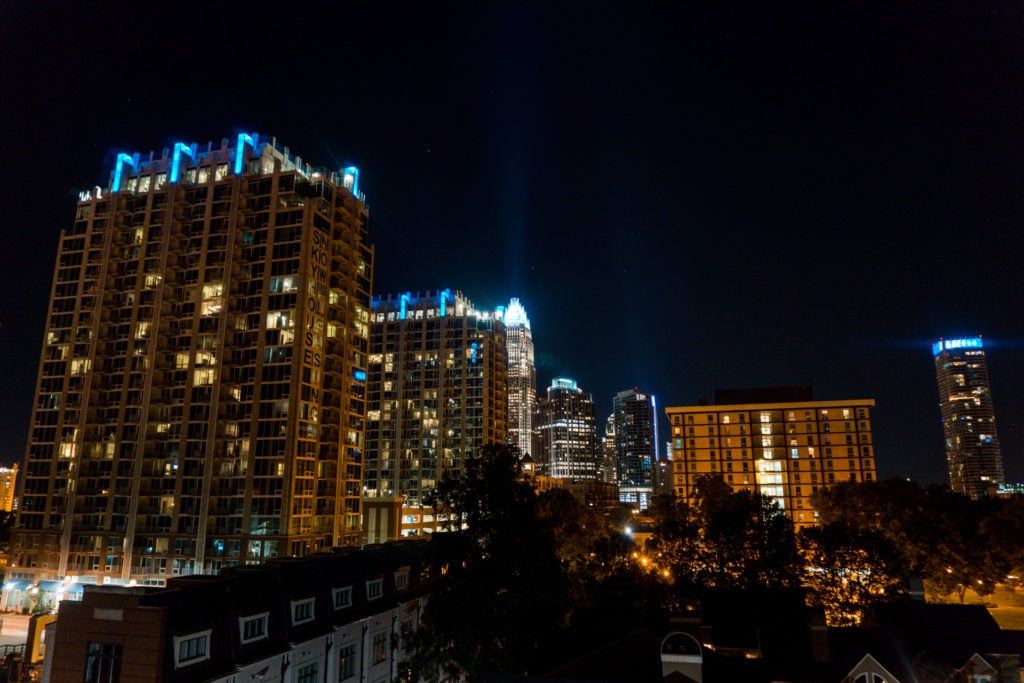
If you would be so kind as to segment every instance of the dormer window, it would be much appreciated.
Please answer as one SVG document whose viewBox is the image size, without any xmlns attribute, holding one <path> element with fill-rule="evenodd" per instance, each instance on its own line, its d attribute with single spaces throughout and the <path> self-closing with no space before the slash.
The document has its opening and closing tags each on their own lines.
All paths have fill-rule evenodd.
<svg viewBox="0 0 1024 683">
<path fill-rule="evenodd" d="M 347 586 L 345 587 L 333 589 L 333 605 L 336 610 L 348 607 L 352 605 L 352 586 Z"/>
<path fill-rule="evenodd" d="M 178 668 L 210 659 L 209 642 L 213 629 L 182 636 L 174 636 L 173 641 L 175 656 L 175 667 Z"/>
<path fill-rule="evenodd" d="M 308 622 L 313 621 L 314 617 L 314 609 L 315 597 L 291 602 L 292 612 L 292 624 L 296 625 Z"/>
<path fill-rule="evenodd" d="M 383 578 L 379 578 L 366 581 L 367 599 L 370 600 L 380 599 L 383 595 Z"/>
<path fill-rule="evenodd" d="M 247 617 L 239 618 L 241 643 L 245 644 L 266 638 L 269 613 L 264 613 Z"/>
<path fill-rule="evenodd" d="M 409 584 L 410 572 L 408 568 L 404 568 L 395 573 L 395 582 L 397 590 L 404 590 L 408 588 Z"/>
</svg>

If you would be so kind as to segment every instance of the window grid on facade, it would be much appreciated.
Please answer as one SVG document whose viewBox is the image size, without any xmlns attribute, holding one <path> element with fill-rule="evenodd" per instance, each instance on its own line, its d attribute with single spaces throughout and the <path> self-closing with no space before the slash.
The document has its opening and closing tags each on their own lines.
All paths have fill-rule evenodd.
<svg viewBox="0 0 1024 683">
<path fill-rule="evenodd" d="M 826 485 L 844 481 L 874 481 L 875 460 L 852 445 L 854 452 L 841 461 L 834 461 L 830 444 L 830 432 L 845 431 L 847 420 L 852 443 L 867 444 L 871 442 L 868 409 L 875 402 L 868 400 L 811 402 L 803 404 L 729 404 L 728 408 L 716 406 L 670 407 L 666 412 L 672 424 L 694 425 L 679 429 L 693 432 L 688 435 L 688 449 L 675 457 L 685 461 L 674 468 L 673 487 L 676 495 L 689 500 L 699 477 L 711 474 L 721 477 L 735 489 L 742 488 L 767 494 L 799 527 L 816 522 L 816 511 L 807 509 L 812 503 L 797 488 L 801 479 L 800 470 L 810 470 L 810 476 L 803 474 L 804 482 L 818 483 L 820 469 L 831 476 L 820 478 Z M 736 444 L 736 429 L 750 423 L 757 424 L 753 448 L 729 449 Z M 851 418 L 856 413 L 858 422 L 839 418 Z M 744 475 L 732 476 L 733 472 L 742 471 Z"/>
</svg>

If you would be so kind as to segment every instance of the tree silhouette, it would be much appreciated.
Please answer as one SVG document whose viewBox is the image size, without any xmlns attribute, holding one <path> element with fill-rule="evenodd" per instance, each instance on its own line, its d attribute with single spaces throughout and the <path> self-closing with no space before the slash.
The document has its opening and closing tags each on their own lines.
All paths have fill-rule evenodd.
<svg viewBox="0 0 1024 683">
<path fill-rule="evenodd" d="M 480 681 L 494 673 L 516 675 L 526 673 L 545 643 L 564 621 L 566 606 L 563 580 L 551 532 L 537 521 L 537 498 L 532 488 L 520 478 L 518 451 L 513 446 L 493 445 L 484 447 L 479 456 L 467 462 L 463 477 L 440 482 L 432 504 L 466 525 L 464 529 L 457 521 L 449 532 L 434 534 L 435 548 L 448 568 L 441 585 L 432 595 L 424 611 L 421 627 L 411 637 L 412 655 L 407 663 L 411 675 L 431 682 L 459 672 L 469 681 Z"/>
</svg>

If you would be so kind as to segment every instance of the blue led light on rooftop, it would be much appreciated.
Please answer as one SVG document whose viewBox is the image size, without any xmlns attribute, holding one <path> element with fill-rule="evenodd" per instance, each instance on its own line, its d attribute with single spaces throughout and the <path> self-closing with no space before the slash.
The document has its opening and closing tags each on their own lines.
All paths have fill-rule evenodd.
<svg viewBox="0 0 1024 683">
<path fill-rule="evenodd" d="M 188 155 L 190 159 L 195 160 L 197 155 L 197 146 L 195 142 L 190 146 L 178 141 L 174 147 L 171 170 L 169 178 L 169 183 L 175 183 L 178 181 L 180 172 L 181 156 L 183 152 Z"/>
<path fill-rule="evenodd" d="M 933 355 L 939 355 L 943 350 L 948 351 L 960 349 L 979 349 L 983 348 L 983 342 L 981 337 L 976 337 L 972 338 L 961 338 L 945 340 L 941 339 L 933 345 Z"/>
<path fill-rule="evenodd" d="M 111 189 L 112 192 L 119 192 L 121 180 L 123 173 L 123 167 L 126 162 L 131 165 L 133 172 L 137 172 L 139 164 L 139 155 L 137 152 L 133 155 L 129 155 L 125 153 L 120 153 L 117 158 L 115 169 L 114 178 Z"/>
<path fill-rule="evenodd" d="M 451 299 L 451 294 L 450 289 L 444 289 L 440 294 L 440 316 L 445 317 L 447 313 L 447 301 Z"/>
<path fill-rule="evenodd" d="M 358 183 L 359 171 L 357 167 L 353 166 L 348 166 L 343 171 L 343 184 L 346 188 L 350 189 L 353 195 L 358 198 Z"/>
<path fill-rule="evenodd" d="M 252 147 L 255 152 L 258 145 L 259 137 L 256 133 L 249 134 L 241 133 L 238 136 L 235 154 L 234 174 L 239 175 L 242 171 L 244 159 L 244 147 L 247 142 Z"/>
</svg>

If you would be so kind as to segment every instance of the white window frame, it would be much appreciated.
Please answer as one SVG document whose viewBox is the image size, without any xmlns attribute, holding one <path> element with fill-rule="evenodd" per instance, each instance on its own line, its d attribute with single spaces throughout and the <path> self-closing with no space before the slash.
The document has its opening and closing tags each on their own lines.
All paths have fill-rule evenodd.
<svg viewBox="0 0 1024 683">
<path fill-rule="evenodd" d="M 315 598 L 310 598 L 291 601 L 291 612 L 292 624 L 295 625 L 312 622 L 315 618 Z M 297 618 L 297 612 L 300 608 L 304 608 L 307 604 L 309 607 L 309 616 L 301 619 Z"/>
<path fill-rule="evenodd" d="M 395 572 L 395 584 L 397 590 L 404 590 L 408 588 L 410 579 L 410 570 L 406 567 Z"/>
<path fill-rule="evenodd" d="M 383 578 L 378 578 L 374 579 L 368 579 L 366 582 L 366 588 L 367 600 L 376 600 L 383 597 Z"/>
<path fill-rule="evenodd" d="M 332 603 L 335 610 L 339 610 L 349 607 L 353 604 L 353 590 L 352 586 L 344 586 L 346 587 L 334 588 L 332 591 Z"/>
<path fill-rule="evenodd" d="M 174 636 L 173 641 L 175 664 L 175 669 L 180 668 L 211 659 L 211 642 L 212 628 L 207 630 L 193 633 L 182 636 Z M 181 647 L 192 640 L 206 639 L 203 653 L 185 660 L 181 659 Z"/>
<path fill-rule="evenodd" d="M 239 634 L 241 643 L 246 644 L 268 638 L 268 632 L 269 612 L 266 612 L 239 618 Z M 259 634 L 246 638 L 245 633 L 246 625 L 255 622 L 262 622 L 262 630 Z"/>
</svg>

